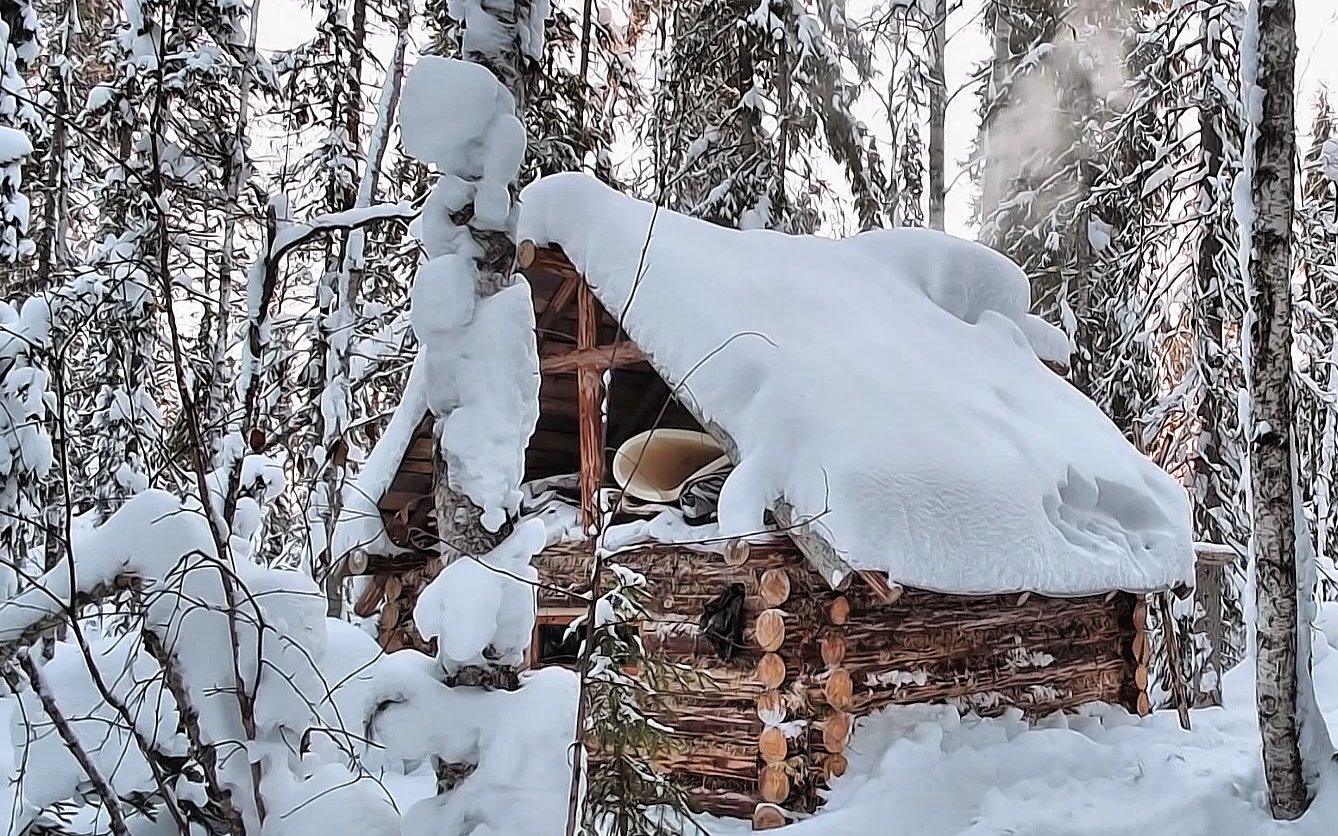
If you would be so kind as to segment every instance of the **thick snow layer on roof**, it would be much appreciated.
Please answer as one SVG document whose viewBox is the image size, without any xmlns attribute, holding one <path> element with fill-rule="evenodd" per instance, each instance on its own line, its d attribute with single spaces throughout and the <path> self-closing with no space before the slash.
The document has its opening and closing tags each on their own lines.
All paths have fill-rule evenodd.
<svg viewBox="0 0 1338 836">
<path fill-rule="evenodd" d="M 559 244 L 658 369 L 736 442 L 740 458 L 720 497 L 721 528 L 726 537 L 758 530 L 766 508 L 782 497 L 856 569 L 880 569 L 907 586 L 963 594 L 1023 590 L 1070 596 L 1113 589 L 1148 590 L 1193 581 L 1188 501 L 1176 482 L 1136 451 L 1088 399 L 1041 364 L 1023 331 L 1026 285 L 1009 292 L 988 285 L 1009 280 L 984 248 L 929 231 L 889 230 L 837 240 L 718 228 L 623 196 L 586 175 L 560 174 L 539 180 L 524 190 L 517 238 Z"/>
</svg>

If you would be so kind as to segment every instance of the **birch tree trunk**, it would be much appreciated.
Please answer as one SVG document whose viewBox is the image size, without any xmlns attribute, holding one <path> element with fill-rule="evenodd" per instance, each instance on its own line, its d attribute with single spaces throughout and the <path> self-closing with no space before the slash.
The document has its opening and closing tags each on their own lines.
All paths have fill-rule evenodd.
<svg viewBox="0 0 1338 836">
<path fill-rule="evenodd" d="M 932 77 L 928 93 L 928 224 L 932 229 L 945 230 L 945 129 L 947 100 L 945 64 L 947 0 L 932 0 L 930 11 L 929 45 Z"/>
<path fill-rule="evenodd" d="M 1258 44 L 1253 93 L 1263 104 L 1257 115 L 1251 190 L 1253 206 L 1247 284 L 1254 321 L 1250 336 L 1249 380 L 1251 397 L 1250 452 L 1256 586 L 1256 702 L 1270 809 L 1275 819 L 1298 819 L 1308 807 L 1315 791 L 1303 758 L 1303 722 L 1321 722 L 1317 716 L 1305 717 L 1314 702 L 1309 676 L 1308 623 L 1303 623 L 1304 604 L 1313 591 L 1297 584 L 1307 573 L 1297 558 L 1313 554 L 1299 539 L 1309 535 L 1298 523 L 1295 463 L 1291 448 L 1294 402 L 1291 361 L 1291 324 L 1292 222 L 1294 207 L 1295 110 L 1294 105 L 1295 60 L 1297 55 L 1294 0 L 1255 0 Z"/>
<path fill-rule="evenodd" d="M 511 92 L 523 120 L 524 80 L 518 23 L 530 13 L 529 0 L 482 0 L 481 9 L 486 14 L 477 20 L 471 15 L 462 25 L 461 58 L 485 67 Z M 481 555 L 496 547 L 508 528 L 491 533 L 482 524 L 482 513 L 465 495 L 450 486 L 445 460 L 437 452 L 435 481 L 435 510 L 441 544 L 442 564 L 446 565 L 463 554 Z M 468 228 L 473 239 L 479 246 L 477 294 L 481 297 L 491 296 L 508 283 L 516 249 L 508 232 L 485 228 L 475 224 L 471 212 L 466 210 L 454 221 Z M 516 671 L 496 665 L 487 669 L 465 668 L 458 672 L 448 684 L 515 690 L 518 686 Z"/>
</svg>

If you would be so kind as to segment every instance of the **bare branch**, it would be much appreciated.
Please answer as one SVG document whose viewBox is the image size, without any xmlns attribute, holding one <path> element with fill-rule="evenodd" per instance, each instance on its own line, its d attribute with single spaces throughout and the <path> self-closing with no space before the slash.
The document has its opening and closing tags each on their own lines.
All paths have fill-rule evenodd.
<svg viewBox="0 0 1338 836">
<path fill-rule="evenodd" d="M 34 692 L 55 729 L 92 784 L 109 816 L 111 832 L 116 836 L 131 836 L 120 806 L 120 802 L 109 784 L 78 739 L 45 683 L 40 669 L 27 654 L 21 654 L 17 662 L 25 673 Z M 21 683 L 12 669 L 5 667 L 5 676 L 16 691 Z"/>
</svg>

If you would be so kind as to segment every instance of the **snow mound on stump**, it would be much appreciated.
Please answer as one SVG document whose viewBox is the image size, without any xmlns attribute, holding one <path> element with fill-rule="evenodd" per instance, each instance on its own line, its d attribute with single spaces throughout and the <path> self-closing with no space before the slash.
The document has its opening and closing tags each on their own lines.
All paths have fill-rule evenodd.
<svg viewBox="0 0 1338 836">
<path fill-rule="evenodd" d="M 517 664 L 522 661 L 534 626 L 536 570 L 529 563 L 547 544 L 547 530 L 542 520 L 532 519 L 519 524 L 511 535 L 486 556 L 460 558 L 449 564 L 420 594 L 414 608 L 414 622 L 425 640 L 437 639 L 439 660 L 449 673 L 464 665 L 485 664 L 484 649 L 492 647 L 500 664 Z"/>
<path fill-rule="evenodd" d="M 1135 450 L 1089 400 L 1039 362 L 1024 330 L 1023 290 L 975 286 L 1000 281 L 991 271 L 974 272 L 984 255 L 938 233 L 876 232 L 841 240 L 722 229 L 627 197 L 582 174 L 560 174 L 541 179 L 522 192 L 518 238 L 560 245 L 659 370 L 737 443 L 741 460 L 720 495 L 720 523 L 725 537 L 758 530 L 766 508 L 783 498 L 856 569 L 878 569 L 910 587 L 964 594 L 1027 590 L 1075 596 L 1114 589 L 1151 590 L 1193 581 L 1193 559 L 1187 498 L 1177 483 Z"/>
</svg>

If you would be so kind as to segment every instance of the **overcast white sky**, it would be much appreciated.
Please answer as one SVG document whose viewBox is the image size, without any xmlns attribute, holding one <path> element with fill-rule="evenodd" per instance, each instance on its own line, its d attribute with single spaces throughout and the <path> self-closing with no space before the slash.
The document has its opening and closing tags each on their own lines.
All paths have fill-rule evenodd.
<svg viewBox="0 0 1338 836">
<path fill-rule="evenodd" d="M 976 127 L 974 90 L 963 89 L 973 65 L 986 53 L 988 42 L 979 24 L 980 0 L 963 0 L 961 8 L 950 16 L 948 27 L 950 41 L 947 53 L 947 84 L 954 94 L 950 102 L 948 117 L 948 181 L 952 186 L 947 205 L 949 231 L 969 234 L 970 183 L 957 177 L 960 165 L 968 152 Z M 1320 87 L 1326 84 L 1332 89 L 1338 88 L 1338 3 L 1333 0 L 1296 0 L 1299 49 L 1298 68 L 1298 106 L 1303 145 L 1307 139 L 1311 110 Z M 314 30 L 310 11 L 298 0 L 258 0 L 261 9 L 260 46 L 265 49 L 280 49 L 293 46 L 310 37 Z M 847 0 L 850 14 L 856 17 L 885 0 Z M 388 40 L 379 38 L 384 50 L 388 52 Z M 611 0 L 615 6 L 621 5 L 623 0 Z"/>
</svg>

